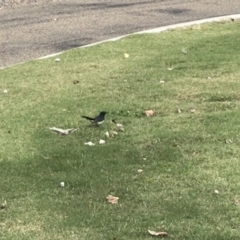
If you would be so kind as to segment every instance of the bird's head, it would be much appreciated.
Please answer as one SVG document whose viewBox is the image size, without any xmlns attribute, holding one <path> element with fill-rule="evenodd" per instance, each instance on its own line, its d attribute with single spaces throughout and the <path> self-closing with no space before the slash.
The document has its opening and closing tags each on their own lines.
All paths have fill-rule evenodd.
<svg viewBox="0 0 240 240">
<path fill-rule="evenodd" d="M 103 116 L 108 112 L 104 111 L 102 111 L 101 110 L 100 115 L 104 115 Z"/>
</svg>

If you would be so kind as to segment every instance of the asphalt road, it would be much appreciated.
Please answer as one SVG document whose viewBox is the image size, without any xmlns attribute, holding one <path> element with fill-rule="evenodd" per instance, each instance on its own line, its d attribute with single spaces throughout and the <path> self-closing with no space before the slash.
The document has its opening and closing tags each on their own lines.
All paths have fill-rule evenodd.
<svg viewBox="0 0 240 240">
<path fill-rule="evenodd" d="M 32 4 L 21 4 L 16 7 L 4 7 L 0 9 L 0 68 L 43 56 L 49 54 L 118 36 L 134 32 L 166 25 L 188 21 L 231 14 L 236 14 L 240 13 L 240 0 L 135 0 L 70 0 L 56 2 Z"/>
</svg>

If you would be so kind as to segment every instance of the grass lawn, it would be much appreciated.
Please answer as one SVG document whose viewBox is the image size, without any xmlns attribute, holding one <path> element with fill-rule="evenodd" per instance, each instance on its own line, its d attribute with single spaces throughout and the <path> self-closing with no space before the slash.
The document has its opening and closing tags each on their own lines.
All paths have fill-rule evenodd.
<svg viewBox="0 0 240 240">
<path fill-rule="evenodd" d="M 240 22 L 236 21 L 195 26 L 190 28 L 149 35 L 134 35 L 118 41 L 70 51 L 59 56 L 61 62 L 55 62 L 53 58 L 31 62 L 2 70 L 0 70 L 0 135 L 0 201 L 7 200 L 7 207 L 0 211 L 0 239 L 21 239 L 121 240 L 143 240 L 152 239 L 147 229 L 168 232 L 167 239 L 216 240 L 239 239 L 240 233 L 240 130 Z M 81 115 L 95 116 L 102 110 L 108 111 L 105 123 L 99 127 L 91 126 Z M 124 125 L 125 131 L 109 139 L 105 138 L 105 132 L 114 130 L 116 126 L 111 122 L 113 118 Z M 51 132 L 48 128 L 53 126 L 61 128 L 80 128 L 76 132 L 63 136 Z M 110 194 L 120 198 L 117 204 L 108 203 L 106 198 Z M 154 116 L 146 117 L 143 112 L 149 109 L 154 109 Z M 89 141 L 95 142 L 95 147 L 83 145 Z M 106 139 L 106 144 L 98 145 L 99 139 Z M 65 182 L 65 187 L 60 186 L 61 181 Z M 127 59 L 123 53 L 130 54 Z M 5 88 L 8 92 L 2 93 Z M 140 174 L 137 169 L 143 170 Z"/>
</svg>

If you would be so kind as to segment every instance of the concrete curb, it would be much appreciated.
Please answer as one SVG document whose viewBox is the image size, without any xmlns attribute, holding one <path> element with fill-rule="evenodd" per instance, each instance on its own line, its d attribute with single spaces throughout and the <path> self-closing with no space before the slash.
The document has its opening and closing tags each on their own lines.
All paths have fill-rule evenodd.
<svg viewBox="0 0 240 240">
<path fill-rule="evenodd" d="M 165 26 L 151 29 L 128 34 L 113 38 L 86 45 L 78 47 L 76 48 L 84 48 L 94 46 L 103 43 L 109 42 L 116 41 L 125 37 L 130 36 L 136 34 L 142 34 L 159 33 L 165 31 L 179 28 L 183 28 L 195 25 L 197 25 L 205 23 L 217 22 L 224 21 L 228 21 L 232 19 L 240 19 L 240 14 L 236 14 L 234 15 L 230 15 L 217 17 L 199 20 L 193 21 L 170 25 Z M 60 52 L 52 54 L 38 58 L 39 59 L 43 59 L 53 57 L 61 54 L 65 52 L 66 51 L 61 51 L 63 52 Z"/>
<path fill-rule="evenodd" d="M 90 44 L 84 45 L 85 46 L 76 47 L 76 49 L 80 48 L 84 48 L 94 46 L 103 43 L 109 42 L 116 41 L 125 37 L 130 36 L 136 34 L 142 34 L 159 33 L 165 31 L 174 29 L 183 28 L 195 25 L 199 25 L 199 24 L 215 22 L 226 21 L 237 19 L 240 19 L 240 14 L 235 14 L 233 15 L 229 15 L 217 17 L 210 18 L 199 20 L 187 22 L 185 22 L 177 24 L 169 25 L 161 27 L 137 32 L 120 36 L 118 37 L 105 40 Z M 67 51 L 66 49 L 66 51 L 62 51 L 57 53 L 55 53 L 38 58 L 35 60 L 39 60 L 54 57 L 59 55 Z M 0 70 L 6 68 L 10 67 L 12 66 L 8 66 L 6 67 L 0 68 Z M 15 64 L 17 65 L 25 63 L 23 61 L 22 63 Z M 16 66 L 15 65 L 11 65 L 14 66 Z"/>
</svg>

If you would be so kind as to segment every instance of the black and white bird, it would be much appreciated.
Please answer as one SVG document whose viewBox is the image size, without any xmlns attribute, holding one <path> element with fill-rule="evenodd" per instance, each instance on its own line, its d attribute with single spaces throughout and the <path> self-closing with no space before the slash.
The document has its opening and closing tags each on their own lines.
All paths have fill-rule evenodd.
<svg viewBox="0 0 240 240">
<path fill-rule="evenodd" d="M 100 125 L 103 123 L 105 119 L 105 114 L 108 112 L 102 111 L 101 111 L 99 115 L 93 118 L 92 117 L 82 116 L 84 118 L 99 126 Z"/>
</svg>

